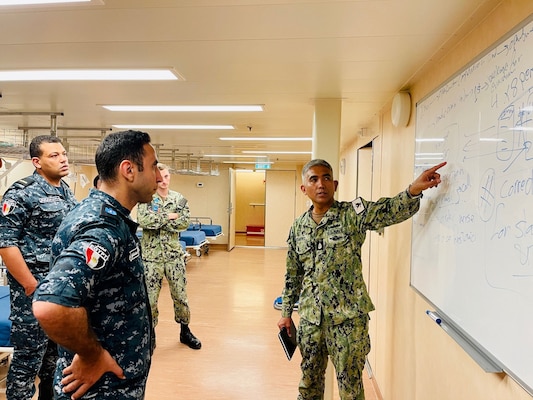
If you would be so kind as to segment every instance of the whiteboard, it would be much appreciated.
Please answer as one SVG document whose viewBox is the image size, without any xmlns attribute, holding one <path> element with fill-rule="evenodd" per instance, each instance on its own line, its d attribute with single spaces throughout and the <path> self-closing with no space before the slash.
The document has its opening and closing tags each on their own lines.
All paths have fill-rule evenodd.
<svg viewBox="0 0 533 400">
<path fill-rule="evenodd" d="M 443 318 L 472 341 L 491 359 L 533 395 L 533 23 L 530 17 L 509 35 L 416 105 L 416 121 L 415 177 L 428 167 L 444 160 L 449 164 L 440 170 L 444 182 L 437 188 L 425 191 L 420 210 L 413 219 L 411 285 L 434 306 Z"/>
</svg>

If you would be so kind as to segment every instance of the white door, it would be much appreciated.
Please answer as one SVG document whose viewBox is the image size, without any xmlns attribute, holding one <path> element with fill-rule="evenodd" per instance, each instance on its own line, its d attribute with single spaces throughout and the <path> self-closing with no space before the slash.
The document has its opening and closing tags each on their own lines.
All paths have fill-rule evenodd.
<svg viewBox="0 0 533 400">
<path fill-rule="evenodd" d="M 235 247 L 235 212 L 236 190 L 236 172 L 233 168 L 229 168 L 229 191 L 228 216 L 228 239 L 227 250 L 230 251 Z"/>
</svg>

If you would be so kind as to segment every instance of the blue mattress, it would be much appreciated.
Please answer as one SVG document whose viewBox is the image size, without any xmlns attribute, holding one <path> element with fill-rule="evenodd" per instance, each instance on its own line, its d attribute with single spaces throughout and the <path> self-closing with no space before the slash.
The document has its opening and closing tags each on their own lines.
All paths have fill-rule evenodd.
<svg viewBox="0 0 533 400">
<path fill-rule="evenodd" d="M 179 242 L 184 252 L 185 250 L 186 252 L 186 242 L 182 240 L 179 241 Z"/>
<path fill-rule="evenodd" d="M 193 223 L 195 224 L 191 224 L 188 228 L 188 231 L 203 231 L 207 237 L 214 237 L 222 234 L 222 229 L 221 225 L 205 224 L 201 224 Z"/>
<path fill-rule="evenodd" d="M 221 234 L 222 234 L 222 229 L 220 225 L 201 225 L 201 226 L 200 230 L 204 232 L 205 232 L 206 236 L 217 236 Z"/>
<path fill-rule="evenodd" d="M 10 299 L 9 286 L 0 286 L 0 346 L 5 347 L 11 347 L 10 337 L 11 321 L 9 320 L 10 312 Z"/>
<path fill-rule="evenodd" d="M 200 245 L 206 241 L 206 236 L 205 232 L 201 231 L 193 231 L 188 230 L 180 232 L 180 240 L 184 241 L 186 244 L 186 246 L 193 246 Z"/>
</svg>

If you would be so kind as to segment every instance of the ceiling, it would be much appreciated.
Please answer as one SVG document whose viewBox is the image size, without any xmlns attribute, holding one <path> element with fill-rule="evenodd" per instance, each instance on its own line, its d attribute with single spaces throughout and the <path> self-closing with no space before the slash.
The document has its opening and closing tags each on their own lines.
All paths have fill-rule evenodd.
<svg viewBox="0 0 533 400">
<path fill-rule="evenodd" d="M 0 8 L 0 70 L 68 68 L 172 68 L 184 77 L 183 81 L 160 82 L 104 81 L 0 82 L 0 142 L 4 142 L 4 155 L 10 144 L 21 145 L 24 135 L 46 134 L 55 117 L 58 136 L 66 136 L 70 152 L 83 152 L 89 161 L 101 135 L 116 130 L 113 124 L 229 124 L 236 128 L 230 131 L 196 131 L 148 130 L 163 160 L 171 156 L 205 160 L 209 154 L 242 154 L 242 150 L 271 151 L 312 151 L 312 142 L 262 142 L 220 141 L 221 136 L 254 137 L 311 137 L 315 99 L 342 99 L 341 148 L 352 142 L 398 91 L 405 90 L 423 69 L 436 62 L 485 16 L 501 0 L 361 0 L 357 1 L 283 0 L 93 0 L 88 5 L 10 6 Z M 139 113 L 106 111 L 101 104 L 124 105 L 214 105 L 263 104 L 264 112 L 200 113 Z M 305 162 L 311 155 L 270 155 L 273 162 Z"/>
</svg>

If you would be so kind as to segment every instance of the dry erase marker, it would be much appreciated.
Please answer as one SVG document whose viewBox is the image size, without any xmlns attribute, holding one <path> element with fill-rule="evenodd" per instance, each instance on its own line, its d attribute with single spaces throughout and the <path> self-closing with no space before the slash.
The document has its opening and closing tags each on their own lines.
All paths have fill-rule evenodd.
<svg viewBox="0 0 533 400">
<path fill-rule="evenodd" d="M 441 324 L 442 320 L 433 312 L 427 309 L 426 314 L 438 324 Z"/>
</svg>

